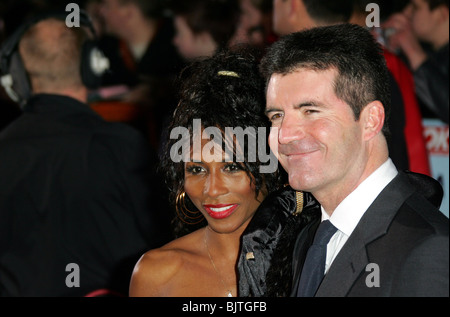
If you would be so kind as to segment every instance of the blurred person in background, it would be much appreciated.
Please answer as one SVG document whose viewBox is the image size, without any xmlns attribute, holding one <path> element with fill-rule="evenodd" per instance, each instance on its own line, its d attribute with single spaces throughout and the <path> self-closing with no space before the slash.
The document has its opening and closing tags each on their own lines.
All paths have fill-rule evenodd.
<svg viewBox="0 0 450 317">
<path fill-rule="evenodd" d="M 393 29 L 392 35 L 388 39 L 389 46 L 394 50 L 399 50 L 405 57 L 413 73 L 418 97 L 421 102 L 424 116 L 431 117 L 436 117 L 448 124 L 449 120 L 449 8 L 449 0 L 411 0 L 402 12 L 392 15 L 382 26 L 386 29 Z"/>
<path fill-rule="evenodd" d="M 273 0 L 240 0 L 241 13 L 239 23 L 234 37 L 232 40 L 231 45 L 246 43 L 261 50 L 261 53 L 264 53 L 265 48 L 274 42 L 277 38 L 273 31 L 272 25 L 273 9 Z"/>
<path fill-rule="evenodd" d="M 135 127 L 139 128 L 148 137 L 151 144 L 155 149 L 159 149 L 161 136 L 163 132 L 167 118 L 176 106 L 174 82 L 178 74 L 185 65 L 172 42 L 174 31 L 172 20 L 166 13 L 166 5 L 164 0 L 101 0 L 99 8 L 94 6 L 104 30 L 99 45 L 111 62 L 111 69 L 104 77 L 103 85 L 107 87 L 118 88 L 125 86 L 126 90 L 118 89 L 118 96 L 112 96 L 110 99 L 119 101 L 119 106 L 128 106 L 137 111 Z"/>
<path fill-rule="evenodd" d="M 148 77 L 163 77 L 177 75 L 183 65 L 182 64 L 171 41 L 173 34 L 173 27 L 170 19 L 164 16 L 165 5 L 163 0 L 148 1 L 142 0 L 102 0 L 100 7 L 100 13 L 104 20 L 105 29 L 105 33 L 115 36 L 117 39 L 118 51 L 111 52 L 119 55 L 125 65 L 131 73 L 131 78 L 127 78 L 128 83 L 131 87 L 142 82 Z M 119 78 L 116 80 L 125 80 Z M 112 71 L 114 75 L 114 67 Z"/>
<path fill-rule="evenodd" d="M 142 135 L 127 125 L 105 122 L 87 104 L 88 90 L 100 83 L 101 75 L 92 69 L 89 58 L 97 50 L 88 17 L 82 16 L 82 28 L 68 28 L 64 22 L 66 13 L 37 17 L 25 23 L 5 40 L 1 53 L 1 73 L 12 80 L 12 96 L 16 96 L 24 112 L 0 133 L 0 256 L 0 296 L 56 296 L 127 295 L 129 278 L 134 264 L 143 251 L 163 244 L 170 237 L 163 218 L 158 215 L 160 198 L 154 169 L 155 157 Z"/>
<path fill-rule="evenodd" d="M 229 47 L 237 29 L 240 15 L 240 9 L 238 0 L 192 0 L 188 1 L 182 0 L 172 0 L 170 4 L 170 8 L 174 17 L 174 21 L 176 32 L 173 42 L 184 59 L 188 61 L 198 58 L 209 57 L 223 49 Z"/>
<path fill-rule="evenodd" d="M 51 5 L 52 1 L 32 0 L 4 0 L 0 2 L 0 48 L 3 41 L 19 27 L 23 20 L 45 9 L 48 9 Z M 21 114 L 21 111 L 17 103 L 10 99 L 2 86 L 0 86 L 0 131 Z"/>
<path fill-rule="evenodd" d="M 367 5 L 372 2 L 369 0 L 354 0 L 354 10 L 350 22 L 370 29 L 372 33 L 382 46 L 384 55 L 391 77 L 391 90 L 393 113 L 391 120 L 393 126 L 403 127 L 404 135 L 404 141 L 406 148 L 407 155 L 406 168 L 415 172 L 431 175 L 430 164 L 424 134 L 423 119 L 416 92 L 413 75 L 407 66 L 401 58 L 390 50 L 386 43 L 380 26 L 369 28 L 366 24 L 366 19 L 369 13 L 366 10 Z M 399 9 L 397 4 L 387 1 L 378 2 L 380 9 L 380 18 L 381 22 L 385 21 L 394 11 Z M 400 134 L 392 132 L 392 138 L 389 143 L 390 151 L 394 161 L 402 168 L 397 159 L 402 144 L 399 138 Z"/>
<path fill-rule="evenodd" d="M 322 26 L 348 22 L 351 16 L 352 8 L 352 1 L 348 0 L 341 1 L 323 0 L 274 0 L 273 15 L 273 27 L 274 31 L 277 35 L 281 36 L 319 26 Z"/>
</svg>

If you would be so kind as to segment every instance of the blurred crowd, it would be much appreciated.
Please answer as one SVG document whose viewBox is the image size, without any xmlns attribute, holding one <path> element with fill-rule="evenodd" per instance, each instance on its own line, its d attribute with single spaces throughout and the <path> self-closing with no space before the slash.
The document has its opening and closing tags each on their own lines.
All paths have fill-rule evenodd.
<svg viewBox="0 0 450 317">
<path fill-rule="evenodd" d="M 85 0 L 76 2 L 80 8 L 87 11 L 94 23 L 99 45 L 110 61 L 110 70 L 104 75 L 102 88 L 89 92 L 89 105 L 107 120 L 126 122 L 143 132 L 152 147 L 159 151 L 164 128 L 176 104 L 176 80 L 179 73 L 190 60 L 204 56 L 209 56 L 222 49 L 244 44 L 249 45 L 262 55 L 266 47 L 284 34 L 319 25 L 349 22 L 368 26 L 366 19 L 371 12 L 366 6 L 372 2 L 361 0 L 345 1 L 337 5 L 328 0 L 315 6 L 307 1 L 300 1 L 304 13 L 297 17 L 285 16 L 291 1 L 247 0 L 213 1 L 193 0 L 189 1 L 165 0 L 144 1 L 134 0 Z M 443 21 L 440 25 L 438 12 L 445 11 L 445 1 L 398 1 L 377 1 L 381 23 L 381 27 L 374 27 L 374 33 L 386 47 L 386 59 L 393 76 L 393 86 L 394 114 L 391 118 L 392 141 L 390 148 L 399 167 L 430 174 L 423 148 L 421 118 L 438 118 L 448 124 L 448 36 L 448 28 L 445 24 L 445 13 L 441 13 Z M 16 1 L 3 1 L 0 5 L 0 40 L 4 39 L 29 18 L 39 13 L 54 9 L 64 10 L 67 3 L 49 0 L 20 0 Z M 21 113 L 1 88 L 2 114 L 0 118 L 0 128 L 5 126 Z M 422 7 L 429 2 L 436 21 L 424 16 Z M 392 35 L 389 43 L 379 35 Z M 393 34 L 388 30 L 401 30 Z"/>
</svg>

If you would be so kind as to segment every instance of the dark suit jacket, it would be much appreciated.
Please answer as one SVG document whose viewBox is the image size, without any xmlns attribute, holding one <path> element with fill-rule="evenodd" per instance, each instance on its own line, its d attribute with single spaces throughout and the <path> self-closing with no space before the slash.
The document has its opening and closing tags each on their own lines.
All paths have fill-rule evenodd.
<svg viewBox="0 0 450 317">
<path fill-rule="evenodd" d="M 316 294 L 317 297 L 350 296 L 449 296 L 449 220 L 421 194 L 421 189 L 414 186 L 407 174 L 400 172 L 380 194 L 363 216 L 353 232 L 335 259 Z M 298 237 L 294 255 L 294 285 L 291 296 L 296 296 L 299 277 L 307 250 L 318 226 L 317 221 L 308 225 Z M 367 264 L 375 263 L 379 269 L 379 287 L 369 287 L 374 275 L 374 269 Z M 369 280 L 369 286 L 365 282 Z"/>
<path fill-rule="evenodd" d="M 6 128 L 0 135 L 0 296 L 82 296 L 96 289 L 107 289 L 127 295 L 132 268 L 142 253 L 165 242 L 164 225 L 157 216 L 158 204 L 161 199 L 155 191 L 160 185 L 156 180 L 152 189 L 150 169 L 152 162 L 147 142 L 136 131 L 125 125 L 106 122 L 95 113 L 88 106 L 68 97 L 52 95 L 36 95 L 28 104 L 24 114 Z M 66 266 L 72 262 L 79 266 L 80 287 L 68 287 L 65 280 L 74 269 L 66 270 Z"/>
</svg>

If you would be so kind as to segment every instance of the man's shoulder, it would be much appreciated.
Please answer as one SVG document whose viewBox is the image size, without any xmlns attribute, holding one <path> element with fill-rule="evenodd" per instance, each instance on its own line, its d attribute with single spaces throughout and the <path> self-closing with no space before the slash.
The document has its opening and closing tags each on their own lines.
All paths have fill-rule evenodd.
<svg viewBox="0 0 450 317">
<path fill-rule="evenodd" d="M 442 233 L 448 236 L 449 224 L 449 219 L 439 210 L 443 197 L 443 189 L 440 183 L 432 177 L 417 173 L 407 172 L 403 174 L 407 176 L 408 183 L 412 185 L 415 190 L 405 201 L 402 207 L 399 211 L 400 215 L 404 214 L 415 220 L 415 223 L 430 227 L 437 233 Z"/>
<path fill-rule="evenodd" d="M 396 218 L 402 219 L 407 216 L 410 219 L 415 219 L 410 221 L 411 225 L 417 226 L 419 228 L 427 228 L 431 234 L 436 235 L 440 235 L 449 236 L 449 219 L 436 207 L 432 204 L 425 198 L 419 195 L 411 195 L 405 203 L 402 209 L 399 210 L 399 216 Z"/>
<path fill-rule="evenodd" d="M 145 143 L 145 138 L 143 134 L 139 131 L 133 127 L 127 124 L 118 122 L 112 122 L 104 121 L 93 129 L 93 133 L 97 136 L 99 140 L 112 140 L 115 142 L 121 142 L 125 144 L 137 144 L 141 145 Z"/>
</svg>

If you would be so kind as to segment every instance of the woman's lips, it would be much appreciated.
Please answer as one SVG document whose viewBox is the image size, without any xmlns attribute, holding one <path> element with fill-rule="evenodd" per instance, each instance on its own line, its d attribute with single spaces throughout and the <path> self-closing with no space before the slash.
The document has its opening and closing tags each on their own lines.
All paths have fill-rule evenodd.
<svg viewBox="0 0 450 317">
<path fill-rule="evenodd" d="M 215 205 L 209 204 L 205 204 L 207 205 L 203 205 L 205 209 L 212 218 L 217 219 L 222 219 L 226 218 L 231 215 L 234 211 L 239 205 L 237 204 L 213 204 Z"/>
</svg>

